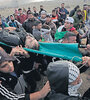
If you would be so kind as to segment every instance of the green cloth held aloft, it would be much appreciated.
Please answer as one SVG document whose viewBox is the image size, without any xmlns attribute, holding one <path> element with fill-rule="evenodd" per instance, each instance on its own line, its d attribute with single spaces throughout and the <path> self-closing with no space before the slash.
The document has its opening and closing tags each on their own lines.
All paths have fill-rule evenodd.
<svg viewBox="0 0 90 100">
<path fill-rule="evenodd" d="M 78 46 L 78 44 L 72 43 L 73 44 L 67 43 L 68 44 L 60 43 L 45 43 L 39 42 L 40 46 L 40 49 L 38 50 L 34 50 L 26 48 L 24 48 L 26 51 L 36 53 L 45 55 L 54 57 L 61 58 L 67 60 L 71 60 L 77 62 L 82 61 L 82 55 L 79 51 Z"/>
<path fill-rule="evenodd" d="M 45 55 L 53 57 L 61 58 L 67 60 L 71 60 L 77 62 L 82 61 L 82 55 L 79 50 L 78 48 L 78 44 L 76 43 L 71 43 L 73 44 L 69 43 L 64 43 L 66 44 L 62 43 L 47 43 L 39 42 L 40 47 L 39 50 L 35 50 L 26 48 L 24 48 L 26 51 L 36 53 Z M 10 46 L 4 43 L 0 42 L 0 44 L 10 47 Z"/>
<path fill-rule="evenodd" d="M 66 31 L 58 32 L 58 28 L 55 34 L 55 40 L 58 40 L 63 38 L 64 36 L 68 31 Z"/>
</svg>

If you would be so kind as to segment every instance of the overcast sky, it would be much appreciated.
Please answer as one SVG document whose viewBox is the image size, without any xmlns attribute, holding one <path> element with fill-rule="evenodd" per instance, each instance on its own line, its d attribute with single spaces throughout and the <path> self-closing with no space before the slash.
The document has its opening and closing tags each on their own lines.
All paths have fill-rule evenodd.
<svg viewBox="0 0 90 100">
<path fill-rule="evenodd" d="M 17 7 L 15 6 L 26 4 L 31 2 L 35 2 L 48 1 L 52 1 L 50 0 L 0 0 L 0 8 L 9 7 Z"/>
</svg>

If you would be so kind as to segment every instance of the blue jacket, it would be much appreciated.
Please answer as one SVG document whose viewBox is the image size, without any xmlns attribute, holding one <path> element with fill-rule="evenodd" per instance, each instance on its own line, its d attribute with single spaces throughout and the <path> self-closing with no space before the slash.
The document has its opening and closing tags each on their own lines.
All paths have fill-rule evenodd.
<svg viewBox="0 0 90 100">
<path fill-rule="evenodd" d="M 69 14 L 68 10 L 64 8 L 65 9 L 61 8 L 60 7 L 60 12 L 65 12 L 65 14 L 61 14 L 61 17 L 62 19 L 66 19 L 66 15 Z"/>
</svg>

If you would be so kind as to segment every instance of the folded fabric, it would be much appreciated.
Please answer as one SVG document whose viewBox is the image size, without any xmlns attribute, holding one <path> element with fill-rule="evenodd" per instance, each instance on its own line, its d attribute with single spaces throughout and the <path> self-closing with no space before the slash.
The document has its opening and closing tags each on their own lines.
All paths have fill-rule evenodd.
<svg viewBox="0 0 90 100">
<path fill-rule="evenodd" d="M 55 40 L 58 40 L 63 38 L 64 36 L 68 31 L 64 31 L 60 32 L 57 30 L 55 34 Z"/>
</svg>

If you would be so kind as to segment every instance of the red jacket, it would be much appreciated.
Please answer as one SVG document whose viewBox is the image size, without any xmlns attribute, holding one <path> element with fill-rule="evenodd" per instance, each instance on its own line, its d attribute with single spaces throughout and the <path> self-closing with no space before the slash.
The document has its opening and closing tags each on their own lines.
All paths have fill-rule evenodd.
<svg viewBox="0 0 90 100">
<path fill-rule="evenodd" d="M 22 15 L 17 16 L 17 19 L 22 25 L 23 23 L 27 18 L 27 15 L 24 14 Z"/>
<path fill-rule="evenodd" d="M 72 28 L 67 31 L 70 31 L 76 34 L 77 36 L 78 33 L 76 29 L 77 28 L 72 27 Z"/>
</svg>

